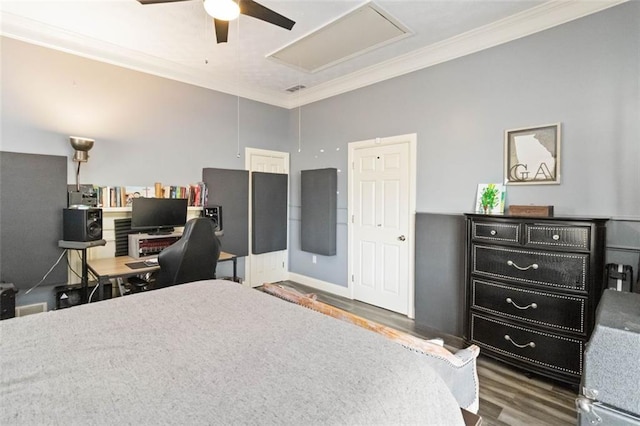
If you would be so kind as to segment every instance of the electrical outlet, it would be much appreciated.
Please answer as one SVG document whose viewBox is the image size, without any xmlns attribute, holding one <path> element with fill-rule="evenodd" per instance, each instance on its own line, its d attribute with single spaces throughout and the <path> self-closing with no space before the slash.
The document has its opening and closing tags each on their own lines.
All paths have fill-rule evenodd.
<svg viewBox="0 0 640 426">
<path fill-rule="evenodd" d="M 312 263 L 315 264 L 317 263 L 317 259 L 316 255 L 312 255 Z"/>
</svg>

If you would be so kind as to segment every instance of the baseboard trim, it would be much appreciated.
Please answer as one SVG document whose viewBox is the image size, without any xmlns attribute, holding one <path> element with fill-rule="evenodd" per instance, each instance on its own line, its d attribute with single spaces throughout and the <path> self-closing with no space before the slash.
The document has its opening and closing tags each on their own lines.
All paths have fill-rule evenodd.
<svg viewBox="0 0 640 426">
<path fill-rule="evenodd" d="M 47 302 L 41 302 L 43 303 L 38 303 L 27 305 L 15 306 L 15 316 L 20 317 L 34 314 L 47 312 L 48 308 Z"/>
<path fill-rule="evenodd" d="M 350 291 L 347 287 L 339 286 L 339 285 L 320 280 L 310 277 L 295 273 L 289 272 L 289 280 L 296 282 L 300 284 L 333 294 L 339 296 L 346 298 L 351 299 Z"/>
</svg>

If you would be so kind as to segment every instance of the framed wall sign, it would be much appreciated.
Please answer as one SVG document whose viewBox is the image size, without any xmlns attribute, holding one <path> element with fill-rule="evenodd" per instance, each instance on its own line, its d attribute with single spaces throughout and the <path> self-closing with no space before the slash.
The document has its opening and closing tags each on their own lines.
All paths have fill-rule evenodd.
<svg viewBox="0 0 640 426">
<path fill-rule="evenodd" d="M 560 148 L 561 142 L 560 123 L 542 126 L 509 130 L 505 131 L 504 173 L 506 183 L 511 185 L 520 184 L 560 184 Z"/>
</svg>

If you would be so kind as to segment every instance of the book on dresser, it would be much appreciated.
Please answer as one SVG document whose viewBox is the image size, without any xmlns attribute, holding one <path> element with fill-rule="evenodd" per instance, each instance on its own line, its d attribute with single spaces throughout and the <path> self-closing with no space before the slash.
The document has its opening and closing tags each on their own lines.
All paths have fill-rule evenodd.
<svg viewBox="0 0 640 426">
<path fill-rule="evenodd" d="M 584 348 L 594 326 L 596 308 L 604 287 L 604 262 L 606 218 L 568 218 L 557 217 L 541 218 L 501 215 L 466 214 L 466 303 L 465 340 L 480 346 L 482 353 L 525 370 L 578 386 L 583 372 Z"/>
</svg>

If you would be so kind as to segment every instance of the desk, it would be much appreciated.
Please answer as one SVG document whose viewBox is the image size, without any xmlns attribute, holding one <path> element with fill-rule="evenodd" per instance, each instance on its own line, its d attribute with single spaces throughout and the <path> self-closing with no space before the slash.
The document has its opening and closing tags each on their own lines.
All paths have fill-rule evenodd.
<svg viewBox="0 0 640 426">
<path fill-rule="evenodd" d="M 144 261 L 144 258 L 137 259 L 129 256 L 114 257 L 91 260 L 87 261 L 87 267 L 98 279 L 98 300 L 103 300 L 103 283 L 111 279 L 120 278 L 124 278 L 156 271 L 161 268 L 157 265 L 135 269 L 127 266 L 126 263 L 134 263 Z M 220 252 L 218 262 L 233 261 L 233 280 L 237 282 L 237 256 L 226 252 Z"/>
</svg>

